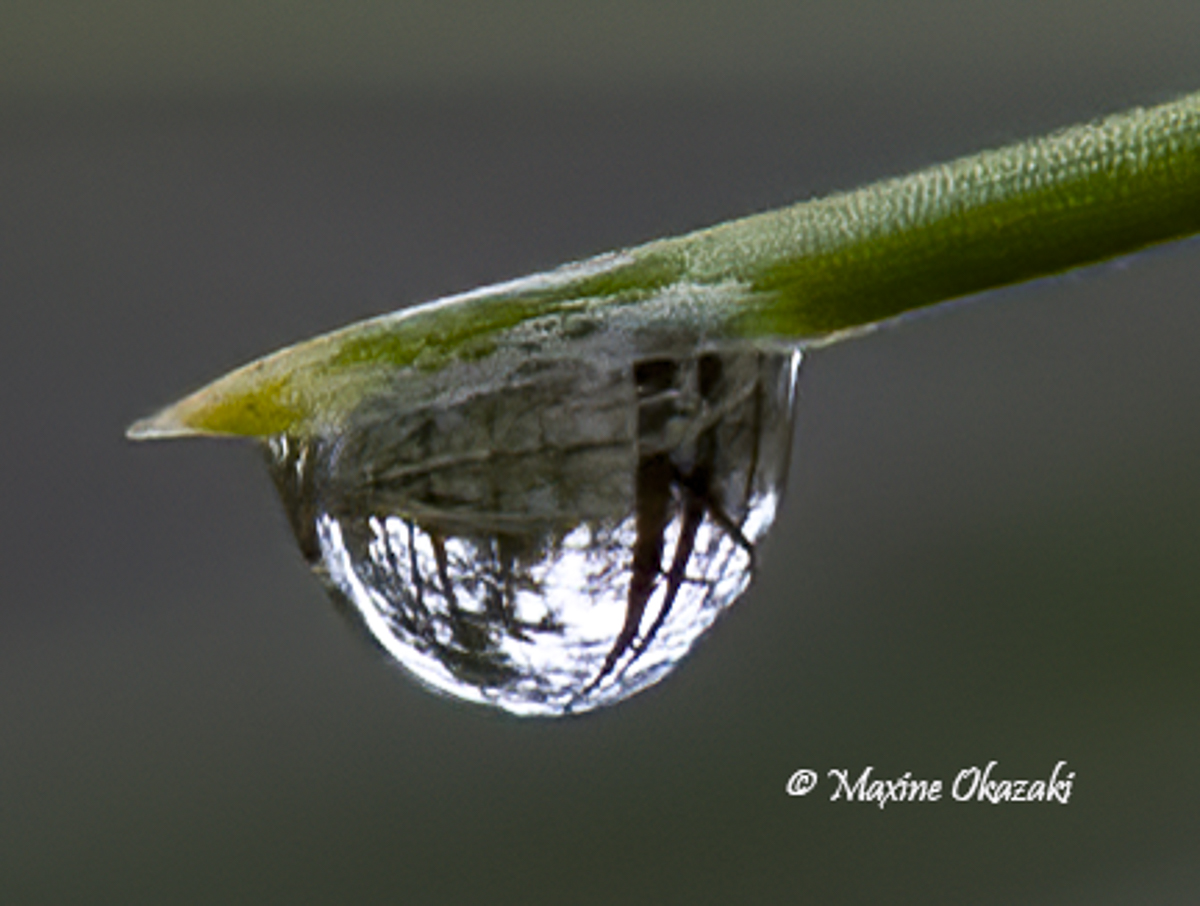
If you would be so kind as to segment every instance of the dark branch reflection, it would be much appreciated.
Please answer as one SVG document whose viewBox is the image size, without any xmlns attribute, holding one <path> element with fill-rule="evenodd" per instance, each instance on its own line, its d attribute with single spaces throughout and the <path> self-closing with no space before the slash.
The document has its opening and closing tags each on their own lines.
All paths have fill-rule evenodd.
<svg viewBox="0 0 1200 906">
<path fill-rule="evenodd" d="M 755 547 L 772 524 L 787 475 L 798 352 L 744 348 L 540 353 L 405 381 L 365 401 L 340 429 L 304 441 L 279 436 L 268 445 L 271 469 L 303 551 L 345 609 L 390 656 L 435 690 L 523 714 L 559 715 L 614 703 L 662 679 L 747 586 L 755 570 Z"/>
</svg>

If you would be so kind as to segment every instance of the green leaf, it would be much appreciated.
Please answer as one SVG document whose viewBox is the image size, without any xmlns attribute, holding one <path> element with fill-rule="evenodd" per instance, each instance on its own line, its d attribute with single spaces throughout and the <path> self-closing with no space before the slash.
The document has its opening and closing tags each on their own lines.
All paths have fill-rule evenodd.
<svg viewBox="0 0 1200 906">
<path fill-rule="evenodd" d="M 620 337 L 681 332 L 696 339 L 829 343 L 911 310 L 960 296 L 1067 270 L 1200 231 L 1200 93 L 1164 105 L 1129 112 L 859 189 L 607 255 L 370 320 L 291 346 L 237 370 L 129 429 L 131 439 L 207 434 L 257 436 L 306 433 L 333 425 L 364 396 L 405 369 L 435 370 L 453 361 L 478 360 L 500 351 L 607 330 Z"/>
</svg>

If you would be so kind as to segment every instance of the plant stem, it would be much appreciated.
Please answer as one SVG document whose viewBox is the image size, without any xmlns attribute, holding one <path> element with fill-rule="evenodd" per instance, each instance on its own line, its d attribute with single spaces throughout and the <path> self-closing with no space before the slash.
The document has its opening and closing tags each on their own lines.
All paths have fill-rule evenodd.
<svg viewBox="0 0 1200 906">
<path fill-rule="evenodd" d="M 1137 110 L 994 151 L 989 151 L 851 192 L 727 224 L 673 241 L 685 250 L 693 279 L 714 279 L 730 273 L 753 287 L 759 299 L 741 319 L 747 332 L 806 337 L 852 328 L 951 298 L 1059 272 L 1200 231 L 1200 93 L 1154 108 Z"/>
<path fill-rule="evenodd" d="M 620 318 L 685 322 L 707 337 L 825 341 L 923 306 L 1096 262 L 1200 231 L 1200 93 L 1167 104 L 1126 113 L 848 192 L 719 225 L 360 323 L 285 349 L 234 372 L 130 429 L 130 438 L 205 434 L 265 435 L 302 432 L 333 421 L 373 386 L 404 368 L 435 369 L 448 362 L 486 356 L 533 319 L 598 325 Z"/>
</svg>

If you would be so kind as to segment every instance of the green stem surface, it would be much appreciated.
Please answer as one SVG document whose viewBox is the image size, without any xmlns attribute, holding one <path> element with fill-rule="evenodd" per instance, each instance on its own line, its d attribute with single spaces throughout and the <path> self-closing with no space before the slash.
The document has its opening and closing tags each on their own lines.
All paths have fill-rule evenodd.
<svg viewBox="0 0 1200 906">
<path fill-rule="evenodd" d="M 439 368 L 451 360 L 485 357 L 510 333 L 538 318 L 583 319 L 601 323 L 616 316 L 691 319 L 709 337 L 820 341 L 947 299 L 1064 271 L 1200 231 L 1200 93 L 1164 105 L 1129 112 L 837 195 L 734 221 L 343 328 L 273 354 L 230 374 L 130 429 L 131 438 L 203 434 L 266 435 L 301 432 L 338 421 L 336 415 L 399 368 Z"/>
</svg>

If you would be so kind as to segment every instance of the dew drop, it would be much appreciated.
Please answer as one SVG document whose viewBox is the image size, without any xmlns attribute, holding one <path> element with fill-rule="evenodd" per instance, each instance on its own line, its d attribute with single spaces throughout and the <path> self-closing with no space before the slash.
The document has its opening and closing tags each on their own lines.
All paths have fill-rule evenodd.
<svg viewBox="0 0 1200 906">
<path fill-rule="evenodd" d="M 277 436 L 268 443 L 268 462 L 302 550 L 346 614 L 366 630 L 386 655 L 437 692 L 522 715 L 561 716 L 615 703 L 663 679 L 749 585 L 756 568 L 756 549 L 774 521 L 787 474 L 799 351 L 775 348 L 674 348 L 627 352 L 600 348 L 487 359 L 414 380 L 412 375 L 364 401 L 336 428 L 303 438 Z"/>
</svg>

